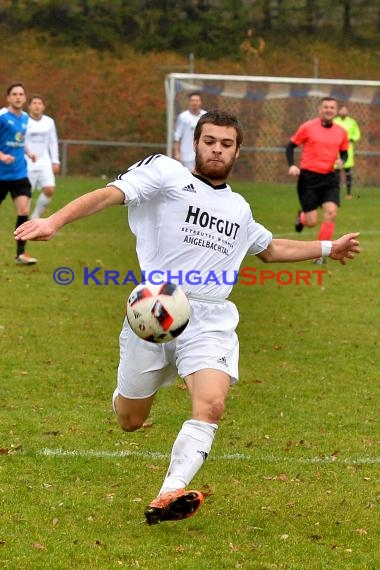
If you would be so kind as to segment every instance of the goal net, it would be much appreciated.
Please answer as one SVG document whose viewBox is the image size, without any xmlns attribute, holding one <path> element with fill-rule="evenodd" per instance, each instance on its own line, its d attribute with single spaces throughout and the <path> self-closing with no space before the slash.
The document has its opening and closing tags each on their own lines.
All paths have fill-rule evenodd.
<svg viewBox="0 0 380 570">
<path fill-rule="evenodd" d="M 316 116 L 318 103 L 323 96 L 332 96 L 338 100 L 338 105 L 344 104 L 348 106 L 350 115 L 358 121 L 361 131 L 361 140 L 356 146 L 356 157 L 354 173 L 355 186 L 376 185 L 380 184 L 380 81 L 370 81 L 329 79 L 248 76 L 171 73 L 165 77 L 165 84 L 167 111 L 167 155 L 172 156 L 173 133 L 176 115 L 187 107 L 189 93 L 200 92 L 202 96 L 203 106 L 206 110 L 217 108 L 232 112 L 238 116 L 242 122 L 245 134 L 244 145 L 234 170 L 235 177 L 255 181 L 280 182 L 290 182 L 284 148 L 300 123 Z"/>
</svg>

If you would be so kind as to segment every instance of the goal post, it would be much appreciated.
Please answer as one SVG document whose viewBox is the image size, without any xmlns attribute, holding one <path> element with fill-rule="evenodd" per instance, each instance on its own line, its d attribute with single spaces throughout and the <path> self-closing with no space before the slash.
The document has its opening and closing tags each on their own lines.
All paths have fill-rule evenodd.
<svg viewBox="0 0 380 570">
<path fill-rule="evenodd" d="M 165 79 L 165 87 L 167 111 L 167 155 L 173 156 L 173 135 L 175 120 L 178 113 L 187 108 L 187 98 L 190 92 L 200 92 L 205 110 L 217 108 L 235 113 L 243 123 L 245 136 L 241 154 L 234 169 L 234 175 L 242 179 L 267 182 L 289 182 L 284 149 L 290 137 L 295 131 L 298 125 L 316 115 L 318 102 L 322 97 L 331 96 L 338 100 L 338 105 L 344 104 L 348 106 L 350 115 L 358 121 L 362 134 L 360 142 L 356 146 L 356 159 L 354 172 L 355 186 L 376 185 L 380 184 L 380 81 L 333 79 L 226 75 L 179 73 L 169 73 Z"/>
</svg>

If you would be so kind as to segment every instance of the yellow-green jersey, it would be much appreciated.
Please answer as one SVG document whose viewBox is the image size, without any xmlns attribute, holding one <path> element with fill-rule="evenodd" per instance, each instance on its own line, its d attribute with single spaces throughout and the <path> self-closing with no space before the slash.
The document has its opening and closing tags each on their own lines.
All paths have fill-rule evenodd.
<svg viewBox="0 0 380 570">
<path fill-rule="evenodd" d="M 337 116 L 334 120 L 335 123 L 339 125 L 346 130 L 349 140 L 348 158 L 344 165 L 344 168 L 352 168 L 354 165 L 354 148 L 355 144 L 360 140 L 361 134 L 359 126 L 356 120 L 349 116 L 343 117 Z"/>
</svg>

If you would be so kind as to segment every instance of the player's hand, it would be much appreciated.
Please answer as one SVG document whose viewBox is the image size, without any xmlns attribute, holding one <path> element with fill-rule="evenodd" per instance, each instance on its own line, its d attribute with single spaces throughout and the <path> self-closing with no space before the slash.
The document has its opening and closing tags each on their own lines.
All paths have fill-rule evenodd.
<svg viewBox="0 0 380 570">
<path fill-rule="evenodd" d="M 48 218 L 41 218 L 27 221 L 18 227 L 14 232 L 14 236 L 16 240 L 23 241 L 29 240 L 40 241 L 45 241 L 49 240 L 54 236 L 56 232 L 56 228 Z"/>
<path fill-rule="evenodd" d="M 300 170 L 297 165 L 293 165 L 289 167 L 288 174 L 292 176 L 299 176 L 300 172 Z"/>
<path fill-rule="evenodd" d="M 11 164 L 15 161 L 15 157 L 11 155 L 7 154 L 3 154 L 1 161 L 5 163 L 6 164 Z"/>
<path fill-rule="evenodd" d="M 336 240 L 332 241 L 332 249 L 330 255 L 329 255 L 332 259 L 340 261 L 341 264 L 345 265 L 348 259 L 353 259 L 355 254 L 360 254 L 360 246 L 359 241 L 355 238 L 358 238 L 359 234 L 357 231 L 356 233 L 352 233 L 346 234 Z"/>
</svg>

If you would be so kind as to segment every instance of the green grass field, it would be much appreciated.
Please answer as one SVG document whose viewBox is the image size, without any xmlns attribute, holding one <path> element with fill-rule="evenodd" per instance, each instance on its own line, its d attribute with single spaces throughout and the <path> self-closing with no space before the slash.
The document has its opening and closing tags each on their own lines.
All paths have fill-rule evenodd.
<svg viewBox="0 0 380 570">
<path fill-rule="evenodd" d="M 145 569 L 195 569 L 378 570 L 380 566 L 380 480 L 379 285 L 380 262 L 379 190 L 363 189 L 350 201 L 343 201 L 335 234 L 361 230 L 362 255 L 345 267 L 329 259 L 322 284 L 281 286 L 274 281 L 252 286 L 237 285 L 231 297 L 240 309 L 240 382 L 233 389 L 210 457 L 193 482 L 195 487 L 210 485 L 213 492 L 196 516 L 185 521 L 148 527 L 143 518 L 144 506 L 156 495 L 165 472 L 171 447 L 182 422 L 189 417 L 189 399 L 181 384 L 159 392 L 148 427 L 131 434 L 123 433 L 116 424 L 110 404 L 118 361 L 118 336 L 130 286 L 83 284 L 83 267 L 125 271 L 137 268 L 133 240 L 127 226 L 126 211 L 117 207 L 67 226 L 50 243 L 28 243 L 28 250 L 40 260 L 35 267 L 15 266 L 12 230 L 16 216 L 9 198 L 0 208 L 0 344 L 1 348 L 0 567 L 11 570 L 140 568 Z M 256 219 L 271 229 L 276 236 L 301 238 L 292 231 L 297 204 L 294 186 L 234 184 L 252 204 Z M 59 179 L 53 210 L 85 191 L 104 185 L 101 179 L 67 179 Z M 311 262 L 270 266 L 248 257 L 244 264 L 260 269 L 313 270 Z M 52 273 L 59 266 L 70 266 L 77 276 L 70 286 L 57 286 Z M 316 233 L 307 229 L 301 237 L 312 240 Z"/>
</svg>

